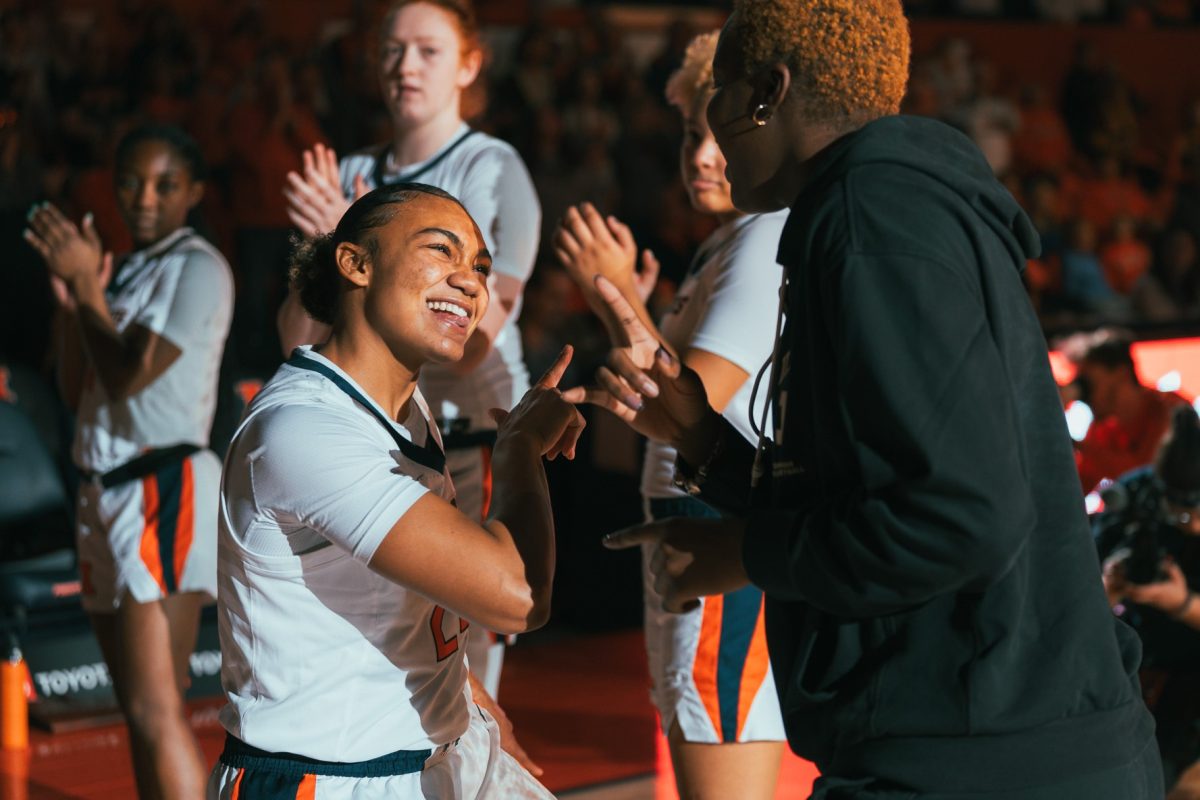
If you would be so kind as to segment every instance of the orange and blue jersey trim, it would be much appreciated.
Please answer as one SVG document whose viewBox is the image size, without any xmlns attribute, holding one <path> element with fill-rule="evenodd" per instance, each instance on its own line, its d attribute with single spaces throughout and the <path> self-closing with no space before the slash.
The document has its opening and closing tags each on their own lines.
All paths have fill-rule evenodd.
<svg viewBox="0 0 1200 800">
<path fill-rule="evenodd" d="M 273 753 L 252 746 L 227 733 L 224 749 L 220 756 L 220 764 L 238 770 L 230 794 L 230 800 L 314 800 L 318 776 L 364 778 L 397 776 L 420 772 L 433 751 L 427 750 L 393 752 L 377 758 L 359 762 L 328 762 L 289 753 Z"/>
<path fill-rule="evenodd" d="M 169 465 L 142 478 L 143 502 L 143 530 L 140 546 L 141 559 L 165 596 L 175 593 L 187 563 L 194 537 L 195 503 L 195 490 L 192 460 L 188 458 L 177 463 Z"/>
</svg>

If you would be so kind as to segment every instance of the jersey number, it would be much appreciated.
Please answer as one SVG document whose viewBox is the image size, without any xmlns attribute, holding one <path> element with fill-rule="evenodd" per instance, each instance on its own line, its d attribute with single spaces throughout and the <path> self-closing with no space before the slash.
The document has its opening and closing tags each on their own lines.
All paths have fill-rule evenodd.
<svg viewBox="0 0 1200 800">
<path fill-rule="evenodd" d="M 433 636 L 437 657 L 437 661 L 441 661 L 453 654 L 459 649 L 459 637 L 456 633 L 447 638 L 444 633 L 442 625 L 445 613 L 445 609 L 439 606 L 435 606 L 430 622 L 430 628 Z M 459 617 L 459 634 L 465 632 L 469 626 L 468 621 Z"/>
</svg>

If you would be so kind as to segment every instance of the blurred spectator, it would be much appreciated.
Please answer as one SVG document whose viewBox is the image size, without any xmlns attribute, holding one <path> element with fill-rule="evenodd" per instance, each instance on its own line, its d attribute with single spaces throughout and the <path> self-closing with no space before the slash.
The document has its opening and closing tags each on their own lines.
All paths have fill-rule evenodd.
<svg viewBox="0 0 1200 800">
<path fill-rule="evenodd" d="M 1133 218 L 1123 214 L 1114 222 L 1112 239 L 1101 248 L 1100 258 L 1106 280 L 1111 288 L 1120 295 L 1129 295 L 1135 285 L 1149 269 L 1152 258 L 1150 247 L 1138 237 L 1137 224 Z"/>
<path fill-rule="evenodd" d="M 993 65 L 986 61 L 976 61 L 971 66 L 972 78 L 969 87 L 970 94 L 955 107 L 946 110 L 943 115 L 947 121 L 955 125 L 968 134 L 980 149 L 996 175 L 1001 176 L 1008 174 L 1012 165 L 1012 137 L 1021 124 L 1018 110 L 1011 102 L 996 91 L 997 76 Z"/>
<path fill-rule="evenodd" d="M 1110 318 L 1118 313 L 1122 303 L 1107 282 L 1096 249 L 1096 234 L 1094 225 L 1087 219 L 1077 219 L 1071 224 L 1065 248 L 1062 255 L 1062 294 L 1064 302 L 1068 309 L 1077 312 L 1098 314 Z"/>
<path fill-rule="evenodd" d="M 1071 140 L 1061 116 L 1051 103 L 1045 86 L 1039 83 L 1025 85 L 1022 93 L 1019 111 L 1020 119 L 1018 128 L 1013 140 L 1014 155 L 1020 168 L 1027 171 L 1057 173 L 1067 167 L 1072 155 Z"/>
<path fill-rule="evenodd" d="M 1149 272 L 1143 276 L 1133 289 L 1134 308 L 1146 319 L 1157 322 L 1186 320 L 1200 321 L 1200 258 L 1195 234 L 1183 228 L 1173 228 L 1166 232 L 1161 241 L 1158 254 Z"/>
<path fill-rule="evenodd" d="M 1094 176 L 1085 178 L 1079 183 L 1075 199 L 1075 213 L 1090 222 L 1098 232 L 1108 232 L 1118 216 L 1128 216 L 1140 223 L 1148 221 L 1152 216 L 1153 207 L 1149 196 L 1130 175 L 1128 170 L 1119 159 L 1110 155 L 1099 158 L 1097 172 Z"/>
<path fill-rule="evenodd" d="M 1091 133 L 1091 143 L 1090 152 L 1099 157 L 1109 157 L 1122 161 L 1132 159 L 1137 152 L 1139 136 L 1138 111 L 1131 88 L 1114 74 L 1110 81 L 1110 90 L 1100 106 L 1100 116 Z"/>
<path fill-rule="evenodd" d="M 1113 76 L 1105 67 L 1095 43 L 1085 38 L 1076 43 L 1073 59 L 1062 81 L 1059 92 L 1061 113 L 1075 149 L 1088 156 L 1094 155 L 1093 133 L 1097 128 L 1101 119 L 1103 105 L 1111 91 Z"/>
<path fill-rule="evenodd" d="M 943 41 L 937 50 L 935 56 L 926 66 L 926 72 L 938 99 L 938 106 L 946 112 L 953 112 L 968 101 L 975 94 L 975 74 L 972 58 L 971 46 L 966 40 L 959 38 L 950 38 Z"/>
<path fill-rule="evenodd" d="M 1039 174 L 1031 177 L 1027 183 L 1024 195 L 1025 202 L 1024 207 L 1041 238 L 1042 252 L 1040 257 L 1058 256 L 1064 245 L 1064 227 L 1063 212 L 1058 185 L 1050 174 Z"/>
<path fill-rule="evenodd" d="M 1094 420 L 1085 437 L 1077 444 L 1076 459 L 1084 492 L 1090 491 L 1103 479 L 1115 479 L 1138 467 L 1149 463 L 1168 428 L 1172 409 L 1186 402 L 1178 396 L 1142 386 L 1138 380 L 1131 354 L 1132 337 L 1127 333 L 1107 328 L 1086 337 L 1076 345 L 1078 373 L 1076 380 L 1080 400 L 1091 408 Z"/>
</svg>

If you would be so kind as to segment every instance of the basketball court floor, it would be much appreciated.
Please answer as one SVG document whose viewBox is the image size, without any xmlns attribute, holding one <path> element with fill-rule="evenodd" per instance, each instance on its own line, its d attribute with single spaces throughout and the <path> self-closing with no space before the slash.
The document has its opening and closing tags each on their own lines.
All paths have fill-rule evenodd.
<svg viewBox="0 0 1200 800">
<path fill-rule="evenodd" d="M 572 800 L 677 800 L 665 744 L 648 698 L 645 658 L 640 629 L 613 633 L 532 637 L 509 650 L 499 701 L 513 721 L 521 744 L 544 769 L 543 782 L 558 796 Z M 0 800 L 125 800 L 135 796 L 125 727 L 117 721 L 95 727 L 60 734 L 31 729 L 29 751 L 19 753 L 0 751 Z M 214 763 L 222 747 L 223 731 L 216 720 L 221 701 L 215 698 L 190 703 L 192 726 L 209 761 Z M 785 758 L 776 800 L 801 800 L 809 795 L 816 769 L 789 753 Z"/>
</svg>

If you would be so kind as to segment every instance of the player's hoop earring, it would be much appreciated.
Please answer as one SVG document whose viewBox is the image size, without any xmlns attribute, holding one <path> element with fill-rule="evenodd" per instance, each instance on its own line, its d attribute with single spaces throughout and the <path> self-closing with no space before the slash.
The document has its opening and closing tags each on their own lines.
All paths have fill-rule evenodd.
<svg viewBox="0 0 1200 800">
<path fill-rule="evenodd" d="M 754 123 L 757 127 L 761 127 L 765 125 L 772 115 L 772 111 L 766 103 L 757 105 L 751 116 Z"/>
</svg>

